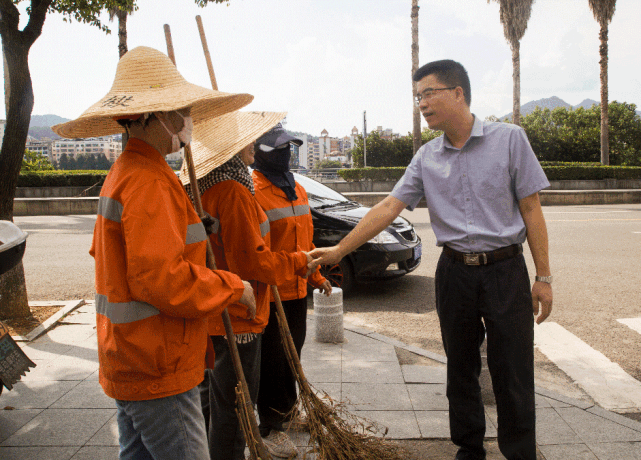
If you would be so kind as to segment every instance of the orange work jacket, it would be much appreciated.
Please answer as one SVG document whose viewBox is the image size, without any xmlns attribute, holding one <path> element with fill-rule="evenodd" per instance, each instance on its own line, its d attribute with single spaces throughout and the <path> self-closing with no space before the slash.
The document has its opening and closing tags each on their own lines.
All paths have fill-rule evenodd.
<svg viewBox="0 0 641 460">
<path fill-rule="evenodd" d="M 313 223 L 306 192 L 300 184 L 296 183 L 295 191 L 298 198 L 294 202 L 290 201 L 282 190 L 273 184 L 261 173 L 254 170 L 252 175 L 255 187 L 255 196 L 268 217 L 271 234 L 271 245 L 272 251 L 303 251 L 308 252 L 315 248 L 313 241 Z M 317 270 L 306 279 L 299 277 L 293 280 L 278 284 L 278 289 L 281 300 L 293 300 L 307 297 L 307 282 L 316 289 L 326 280 Z M 270 292 L 270 300 L 274 302 L 273 296 Z"/>
<path fill-rule="evenodd" d="M 237 181 L 229 180 L 214 184 L 202 194 L 203 209 L 215 219 L 215 224 L 210 239 L 218 268 L 238 274 L 240 278 L 251 282 L 256 296 L 257 313 L 255 320 L 247 320 L 244 315 L 240 317 L 230 314 L 234 333 L 261 333 L 268 322 L 270 311 L 269 304 L 271 291 L 267 289 L 269 285 L 278 285 L 304 276 L 307 270 L 307 258 L 303 252 L 271 252 L 270 247 L 270 224 L 260 205 L 248 189 Z M 225 331 L 221 316 L 210 317 L 209 335 L 224 335 Z"/>
<path fill-rule="evenodd" d="M 193 388 L 202 381 L 205 367 L 205 353 L 208 339 L 207 328 L 209 314 L 220 314 L 224 307 L 238 301 L 243 294 L 244 286 L 239 276 L 223 271 L 211 271 L 205 267 L 206 234 L 203 226 L 180 182 L 158 151 L 139 139 L 132 138 L 109 172 L 101 191 L 93 240 L 90 254 L 95 258 L 97 327 L 100 384 L 108 396 L 122 400 L 150 400 L 181 393 Z"/>
</svg>

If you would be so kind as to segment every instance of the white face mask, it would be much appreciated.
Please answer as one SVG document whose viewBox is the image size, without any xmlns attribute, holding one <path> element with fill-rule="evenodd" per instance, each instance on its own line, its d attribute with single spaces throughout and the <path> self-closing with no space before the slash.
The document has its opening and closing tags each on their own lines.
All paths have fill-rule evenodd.
<svg viewBox="0 0 641 460">
<path fill-rule="evenodd" d="M 167 127 L 163 121 L 159 118 L 161 124 L 172 137 L 172 148 L 171 153 L 176 152 L 180 150 L 181 144 L 186 145 L 190 143 L 193 129 L 193 121 L 191 116 L 183 117 L 179 112 L 175 112 L 183 119 L 184 123 L 180 132 L 176 133 L 172 133 Z"/>
</svg>

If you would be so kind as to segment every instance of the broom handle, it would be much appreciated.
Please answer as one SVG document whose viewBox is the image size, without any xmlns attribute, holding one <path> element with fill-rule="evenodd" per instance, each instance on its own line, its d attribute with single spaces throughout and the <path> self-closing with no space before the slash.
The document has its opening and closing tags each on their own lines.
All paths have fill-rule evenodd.
<svg viewBox="0 0 641 460">
<path fill-rule="evenodd" d="M 244 412 L 251 427 L 252 434 L 255 441 L 259 456 L 262 460 L 271 460 L 271 456 L 267 452 L 263 445 L 254 414 L 253 406 L 247 383 L 244 374 L 237 346 L 233 329 L 227 307 L 222 311 L 222 317 L 226 333 L 227 342 L 231 352 L 232 360 L 239 385 L 244 395 Z M 184 146 L 185 159 L 190 179 L 190 183 L 194 200 L 195 209 L 201 220 L 205 217 L 195 171 L 190 145 Z M 209 269 L 216 270 L 216 265 L 215 258 L 209 237 L 206 238 L 207 257 L 206 264 Z M 165 24 L 164 28 L 170 57 L 175 65 L 175 59 L 169 25 Z M 254 450 L 250 446 L 250 451 Z"/>
<path fill-rule="evenodd" d="M 196 15 L 196 20 L 198 27 L 202 45 L 209 73 L 212 86 L 213 90 L 218 90 L 218 87 L 215 75 L 211 58 L 208 46 L 201 17 L 200 15 Z"/>
</svg>

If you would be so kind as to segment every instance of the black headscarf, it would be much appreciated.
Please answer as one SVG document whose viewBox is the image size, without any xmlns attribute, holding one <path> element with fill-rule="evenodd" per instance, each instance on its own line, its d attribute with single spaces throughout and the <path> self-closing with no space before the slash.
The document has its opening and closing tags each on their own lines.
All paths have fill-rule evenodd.
<svg viewBox="0 0 641 460">
<path fill-rule="evenodd" d="M 252 167 L 263 174 L 272 184 L 280 188 L 286 195 L 289 200 L 294 201 L 298 199 L 295 190 L 295 180 L 293 174 L 289 169 L 289 165 L 291 154 L 291 143 L 285 147 L 267 152 L 261 151 L 257 143 L 255 153 L 255 162 Z"/>
</svg>

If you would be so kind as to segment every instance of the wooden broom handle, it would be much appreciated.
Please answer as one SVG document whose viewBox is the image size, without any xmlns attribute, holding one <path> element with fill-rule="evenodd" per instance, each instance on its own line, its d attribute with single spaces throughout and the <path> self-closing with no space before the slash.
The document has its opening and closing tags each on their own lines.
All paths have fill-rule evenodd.
<svg viewBox="0 0 641 460">
<path fill-rule="evenodd" d="M 196 20 L 198 27 L 202 45 L 209 73 L 212 86 L 213 90 L 218 90 L 218 87 L 211 58 L 208 46 L 201 17 L 200 15 L 196 15 Z"/>
</svg>

